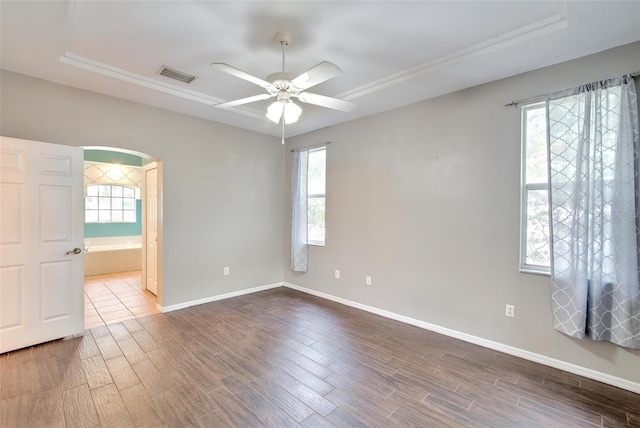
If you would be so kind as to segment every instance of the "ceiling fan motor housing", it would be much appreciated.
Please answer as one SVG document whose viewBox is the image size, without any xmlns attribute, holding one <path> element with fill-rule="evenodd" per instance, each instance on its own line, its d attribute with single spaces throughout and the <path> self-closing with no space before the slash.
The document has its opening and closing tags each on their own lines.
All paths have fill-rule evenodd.
<svg viewBox="0 0 640 428">
<path fill-rule="evenodd" d="M 277 72 L 268 76 L 266 80 L 273 84 L 266 90 L 271 94 L 278 94 L 284 92 L 291 94 L 296 95 L 301 91 L 293 85 L 291 81 L 294 77 L 292 74 L 284 72 Z"/>
<path fill-rule="evenodd" d="M 266 79 L 268 81 L 272 83 L 276 83 L 278 81 L 285 81 L 289 82 L 294 79 L 295 76 L 293 74 L 285 72 L 277 72 L 269 75 Z"/>
</svg>

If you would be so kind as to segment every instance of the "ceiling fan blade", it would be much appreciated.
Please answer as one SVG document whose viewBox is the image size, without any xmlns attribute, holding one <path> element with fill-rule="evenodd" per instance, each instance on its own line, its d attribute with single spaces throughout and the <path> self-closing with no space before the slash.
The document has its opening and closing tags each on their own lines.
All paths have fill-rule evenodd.
<svg viewBox="0 0 640 428">
<path fill-rule="evenodd" d="M 213 106 L 217 108 L 222 108 L 224 109 L 234 107 L 240 105 L 246 104 L 257 101 L 264 100 L 268 99 L 275 96 L 270 94 L 261 94 L 236 100 L 225 102 L 217 104 Z"/>
<path fill-rule="evenodd" d="M 342 73 L 342 70 L 336 65 L 331 62 L 323 61 L 292 80 L 291 82 L 297 89 L 304 90 L 334 77 Z"/>
<path fill-rule="evenodd" d="M 335 98 L 325 96 L 317 94 L 307 92 L 303 92 L 298 95 L 299 100 L 303 102 L 320 106 L 343 111 L 347 112 L 351 112 L 356 108 L 357 104 L 352 102 Z"/>
<path fill-rule="evenodd" d="M 252 75 L 234 67 L 224 63 L 214 63 L 216 62 L 210 64 L 210 66 L 226 73 L 253 83 L 266 89 L 270 87 L 271 83 L 267 81 Z"/>
</svg>

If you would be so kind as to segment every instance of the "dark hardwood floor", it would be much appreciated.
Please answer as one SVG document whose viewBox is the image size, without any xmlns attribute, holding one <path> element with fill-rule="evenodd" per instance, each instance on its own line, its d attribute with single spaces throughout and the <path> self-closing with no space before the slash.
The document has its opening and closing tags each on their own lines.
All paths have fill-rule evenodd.
<svg viewBox="0 0 640 428">
<path fill-rule="evenodd" d="M 0 423 L 2 427 L 179 427 L 258 426 L 281 427 L 297 426 L 310 427 L 447 427 L 468 426 L 491 427 L 593 427 L 640 426 L 640 395 L 483 348 L 288 289 L 281 288 L 94 328 L 81 337 L 64 339 L 0 356 Z"/>
</svg>

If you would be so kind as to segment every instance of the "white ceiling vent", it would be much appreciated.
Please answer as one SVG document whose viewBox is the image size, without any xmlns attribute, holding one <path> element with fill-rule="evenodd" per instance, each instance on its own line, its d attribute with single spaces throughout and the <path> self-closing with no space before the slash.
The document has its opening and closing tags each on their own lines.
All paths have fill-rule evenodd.
<svg viewBox="0 0 640 428">
<path fill-rule="evenodd" d="M 188 84 L 192 82 L 197 77 L 195 76 L 181 72 L 163 65 L 158 73 L 159 74 L 166 77 L 183 82 Z"/>
</svg>

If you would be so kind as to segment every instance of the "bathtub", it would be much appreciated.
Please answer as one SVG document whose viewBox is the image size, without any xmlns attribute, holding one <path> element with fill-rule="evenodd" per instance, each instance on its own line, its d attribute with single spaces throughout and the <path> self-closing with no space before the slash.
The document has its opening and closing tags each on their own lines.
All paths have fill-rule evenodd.
<svg viewBox="0 0 640 428">
<path fill-rule="evenodd" d="M 121 237 L 111 237 L 89 238 L 85 238 L 85 276 L 141 270 L 141 236 L 123 236 Z"/>
</svg>

